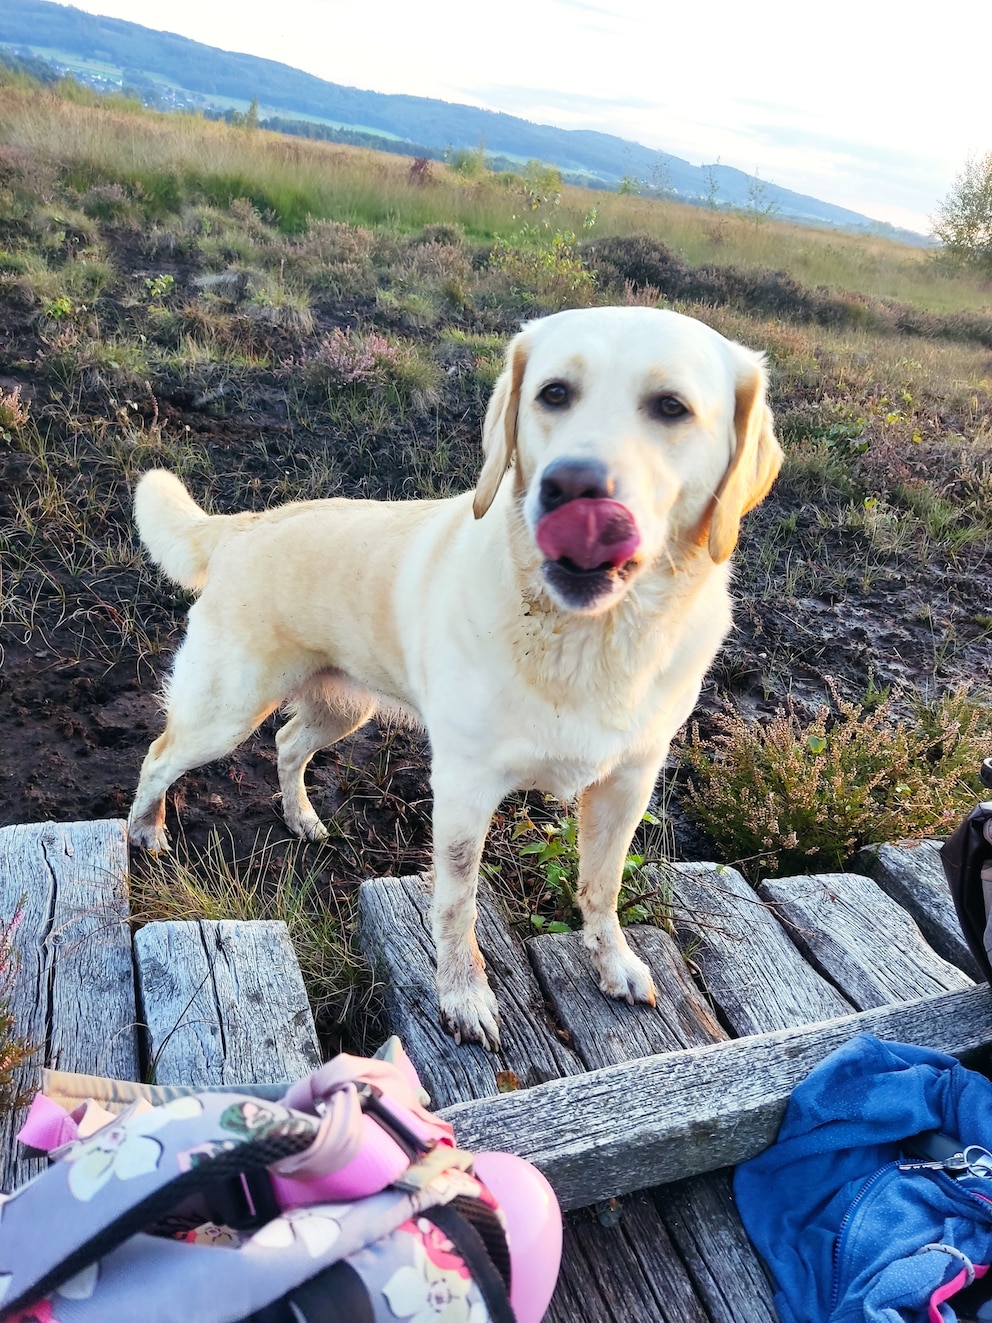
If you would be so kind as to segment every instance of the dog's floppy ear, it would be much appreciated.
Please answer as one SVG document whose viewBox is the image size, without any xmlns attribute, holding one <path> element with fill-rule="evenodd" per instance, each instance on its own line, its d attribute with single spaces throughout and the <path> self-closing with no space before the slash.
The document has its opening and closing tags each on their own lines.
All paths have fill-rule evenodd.
<svg viewBox="0 0 992 1323">
<path fill-rule="evenodd" d="M 742 516 L 762 501 L 770 489 L 781 466 L 782 452 L 773 432 L 772 414 L 766 402 L 766 374 L 762 358 L 735 345 L 738 361 L 734 422 L 735 448 L 729 467 L 716 494 L 708 534 L 709 553 L 714 563 L 722 563 L 730 557 L 736 545 Z"/>
<path fill-rule="evenodd" d="M 527 353 L 521 335 L 516 335 L 508 348 L 506 365 L 496 384 L 487 409 L 482 438 L 485 458 L 474 495 L 473 510 L 476 519 L 481 518 L 488 510 L 494 499 L 500 483 L 514 456 L 517 442 L 517 427 L 521 384 L 526 364 Z"/>
</svg>

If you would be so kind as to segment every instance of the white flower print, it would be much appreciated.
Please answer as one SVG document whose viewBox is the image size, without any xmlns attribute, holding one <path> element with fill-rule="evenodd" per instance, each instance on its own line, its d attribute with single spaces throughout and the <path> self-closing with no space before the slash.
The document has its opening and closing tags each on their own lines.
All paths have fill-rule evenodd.
<svg viewBox="0 0 992 1323">
<path fill-rule="evenodd" d="M 96 1262 L 91 1264 L 57 1288 L 56 1294 L 67 1299 L 81 1300 L 90 1298 L 96 1288 L 99 1276 L 100 1264 Z"/>
<path fill-rule="evenodd" d="M 468 1296 L 472 1286 L 471 1279 L 436 1266 L 428 1257 L 418 1238 L 414 1243 L 414 1266 L 400 1268 L 383 1287 L 383 1293 L 394 1316 L 410 1323 L 485 1323 L 487 1312 L 481 1303 L 470 1304 Z"/>
<path fill-rule="evenodd" d="M 251 1239 L 254 1244 L 273 1249 L 288 1249 L 296 1239 L 301 1240 L 311 1258 L 320 1258 L 327 1254 L 338 1240 L 340 1233 L 340 1222 L 332 1215 L 346 1210 L 348 1206 L 336 1205 L 303 1207 L 287 1211 L 259 1230 Z"/>
<path fill-rule="evenodd" d="M 151 1110 L 136 1113 L 130 1108 L 93 1136 L 72 1146 L 61 1159 L 69 1166 L 68 1183 L 71 1192 L 78 1201 L 88 1202 L 114 1177 L 126 1180 L 149 1174 L 157 1168 L 164 1147 L 149 1136 L 173 1120 L 197 1116 L 203 1107 L 194 1097 L 185 1097 Z"/>
</svg>

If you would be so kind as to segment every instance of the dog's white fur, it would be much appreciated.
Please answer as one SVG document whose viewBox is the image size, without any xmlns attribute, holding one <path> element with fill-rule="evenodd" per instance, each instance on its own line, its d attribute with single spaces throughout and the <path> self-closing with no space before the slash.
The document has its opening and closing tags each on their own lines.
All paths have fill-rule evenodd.
<svg viewBox="0 0 992 1323">
<path fill-rule="evenodd" d="M 262 514 L 206 515 L 174 476 L 159 470 L 143 476 L 134 500 L 138 529 L 151 557 L 172 579 L 198 593 L 169 685 L 167 728 L 148 750 L 130 819 L 130 840 L 155 851 L 169 847 L 163 819 L 166 789 L 185 771 L 229 753 L 274 709 L 286 703 L 291 717 L 277 734 L 279 779 L 287 825 L 308 840 L 327 835 L 304 788 L 304 769 L 314 753 L 356 729 L 379 708 L 398 712 L 424 724 L 431 744 L 435 871 L 433 919 L 441 1018 L 457 1040 L 498 1045 L 498 1013 L 474 934 L 478 867 L 491 815 L 514 788 L 535 788 L 578 803 L 583 940 L 606 994 L 653 1004 L 651 973 L 629 948 L 615 914 L 621 868 L 673 736 L 695 704 L 705 672 L 731 625 L 728 565 L 743 514 L 766 495 L 782 460 L 766 403 L 763 358 L 690 318 L 640 307 L 566 311 L 528 324 L 511 342 L 484 424 L 485 460 L 476 490 L 450 499 L 391 503 L 337 499 L 288 505 Z M 604 591 L 591 605 L 574 605 L 544 574 L 536 538 L 542 474 L 561 459 L 601 463 L 609 476 L 609 494 L 633 514 L 642 542 L 628 566 L 607 575 Z M 651 402 L 672 395 L 687 408 L 681 419 L 661 418 Z M 568 404 L 550 409 L 540 393 L 551 382 L 567 385 Z"/>
</svg>

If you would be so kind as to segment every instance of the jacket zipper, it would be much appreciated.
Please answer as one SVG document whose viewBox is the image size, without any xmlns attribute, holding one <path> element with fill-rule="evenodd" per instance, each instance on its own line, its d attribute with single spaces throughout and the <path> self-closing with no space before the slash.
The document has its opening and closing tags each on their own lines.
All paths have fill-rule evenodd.
<svg viewBox="0 0 992 1323">
<path fill-rule="evenodd" d="M 858 1207 L 871 1190 L 881 1178 L 894 1169 L 898 1169 L 903 1159 L 896 1159 L 886 1164 L 875 1172 L 865 1183 L 851 1202 L 839 1225 L 833 1252 L 833 1278 L 830 1309 L 831 1315 L 836 1308 L 840 1292 L 840 1263 L 850 1221 Z M 940 1176 L 949 1181 L 957 1193 L 965 1195 L 982 1206 L 986 1218 L 992 1208 L 992 1198 L 963 1187 L 952 1177 L 945 1172 L 932 1170 L 916 1171 L 905 1175 L 924 1175 L 931 1177 Z"/>
<path fill-rule="evenodd" d="M 839 1225 L 833 1251 L 833 1277 L 830 1310 L 831 1315 L 836 1307 L 840 1291 L 840 1261 L 850 1221 L 857 1208 L 877 1182 L 885 1175 L 898 1167 L 898 1160 L 892 1160 L 876 1171 L 862 1186 L 858 1193 L 849 1205 Z"/>
</svg>

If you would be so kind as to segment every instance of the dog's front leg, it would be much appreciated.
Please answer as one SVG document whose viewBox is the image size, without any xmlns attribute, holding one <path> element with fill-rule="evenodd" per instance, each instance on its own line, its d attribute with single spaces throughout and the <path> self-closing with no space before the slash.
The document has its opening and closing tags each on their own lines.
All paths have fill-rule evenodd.
<svg viewBox="0 0 992 1323">
<path fill-rule="evenodd" d="M 648 967 L 631 950 L 618 921 L 617 908 L 623 868 L 635 830 L 648 805 L 657 775 L 658 763 L 619 767 L 603 780 L 587 788 L 580 796 L 578 814 L 579 840 L 579 875 L 578 898 L 584 921 L 583 943 L 598 973 L 601 990 L 611 996 L 655 1005 L 655 990 Z"/>
<path fill-rule="evenodd" d="M 434 849 L 434 887 L 432 919 L 437 961 L 437 985 L 442 1025 L 460 1043 L 477 1042 L 495 1052 L 499 1046 L 498 1006 L 485 974 L 485 963 L 478 946 L 475 933 L 478 874 L 484 842 L 492 816 L 504 792 L 478 777 L 478 770 L 462 763 L 439 770 L 436 751 L 432 773 Z"/>
</svg>

